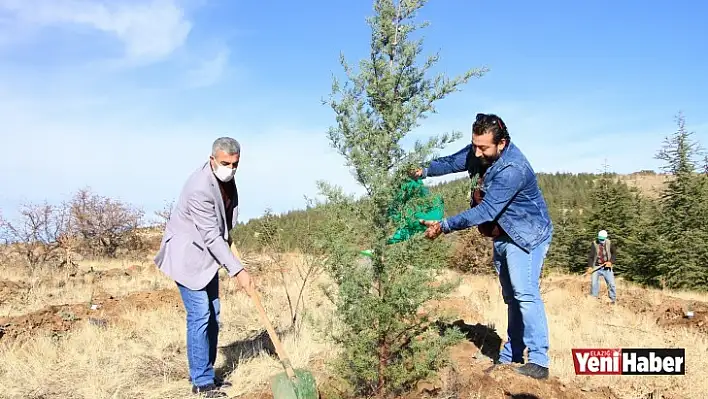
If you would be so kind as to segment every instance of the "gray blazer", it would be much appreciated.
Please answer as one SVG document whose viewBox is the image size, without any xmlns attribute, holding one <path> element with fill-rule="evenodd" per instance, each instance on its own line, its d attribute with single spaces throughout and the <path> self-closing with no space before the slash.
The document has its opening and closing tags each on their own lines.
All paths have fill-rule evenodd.
<svg viewBox="0 0 708 399">
<path fill-rule="evenodd" d="M 159 250 L 154 260 L 159 269 L 174 280 L 192 290 L 202 289 L 210 282 L 221 266 L 226 267 L 229 275 L 234 276 L 243 269 L 243 265 L 233 254 L 230 249 L 231 240 L 227 226 L 226 212 L 218 183 L 208 161 L 189 177 L 171 214 L 166 226 Z M 236 224 L 238 213 L 237 193 L 234 199 L 232 224 Z"/>
</svg>

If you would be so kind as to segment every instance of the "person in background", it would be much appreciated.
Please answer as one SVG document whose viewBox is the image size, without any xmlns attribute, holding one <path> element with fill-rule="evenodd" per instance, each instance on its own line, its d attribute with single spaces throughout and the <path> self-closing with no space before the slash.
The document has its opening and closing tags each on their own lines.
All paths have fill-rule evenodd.
<svg viewBox="0 0 708 399">
<path fill-rule="evenodd" d="M 177 283 L 186 312 L 187 354 L 192 392 L 208 398 L 229 397 L 220 388 L 231 385 L 215 375 L 214 364 L 216 360 L 220 312 L 218 271 L 223 266 L 231 277 L 235 277 L 240 285 L 247 289 L 253 288 L 253 284 L 239 257 L 230 235 L 238 215 L 238 196 L 234 176 L 240 160 L 240 145 L 234 138 L 220 137 L 213 142 L 210 159 L 189 176 L 166 225 L 159 251 L 154 260 L 159 269 Z"/>
<path fill-rule="evenodd" d="M 616 289 L 613 268 L 616 258 L 616 246 L 609 240 L 607 230 L 602 230 L 598 232 L 596 240 L 593 240 L 588 256 L 588 269 L 587 273 L 591 274 L 591 295 L 597 298 L 599 297 L 599 287 L 600 283 L 599 278 L 603 278 L 608 288 L 608 295 L 612 304 L 616 302 Z"/>
<path fill-rule="evenodd" d="M 427 168 L 420 168 L 413 172 L 413 176 L 423 178 L 467 171 L 472 181 L 471 208 L 459 214 L 437 221 L 420 221 L 428 227 L 425 234 L 429 239 L 476 226 L 481 233 L 493 239 L 494 264 L 500 280 L 503 298 L 508 308 L 508 339 L 495 363 L 524 363 L 523 352 L 528 346 L 528 362 L 517 369 L 519 373 L 536 379 L 546 379 L 549 375 L 549 334 L 545 308 L 540 291 L 540 278 L 544 260 L 552 239 L 553 227 L 546 204 L 537 182 L 536 176 L 528 160 L 517 146 L 512 142 L 506 125 L 501 118 L 493 114 L 478 114 L 472 128 L 472 143 L 452 155 L 433 160 Z"/>
</svg>

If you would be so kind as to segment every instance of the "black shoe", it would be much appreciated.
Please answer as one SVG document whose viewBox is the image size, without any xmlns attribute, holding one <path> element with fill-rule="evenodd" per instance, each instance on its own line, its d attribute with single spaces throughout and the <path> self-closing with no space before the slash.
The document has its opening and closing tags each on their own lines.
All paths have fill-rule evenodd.
<svg viewBox="0 0 708 399">
<path fill-rule="evenodd" d="M 219 387 L 214 384 L 210 384 L 203 386 L 199 387 L 195 386 L 192 386 L 192 394 L 198 394 L 204 398 L 228 398 L 227 394 L 219 390 Z"/>
<path fill-rule="evenodd" d="M 222 378 L 217 376 L 217 377 L 214 378 L 214 385 L 215 385 L 220 388 L 225 387 L 231 387 L 232 385 L 230 382 L 226 381 Z M 192 380 L 190 376 L 188 379 L 191 384 Z"/>
<path fill-rule="evenodd" d="M 232 386 L 233 385 L 229 382 L 220 377 L 215 377 L 214 382 L 215 385 L 220 388 L 227 387 L 227 388 Z"/>
<path fill-rule="evenodd" d="M 536 364 L 532 363 L 528 363 L 523 365 L 516 369 L 516 372 L 523 375 L 531 377 L 537 379 L 548 379 L 549 375 L 549 369 L 546 367 L 540 366 Z"/>
</svg>

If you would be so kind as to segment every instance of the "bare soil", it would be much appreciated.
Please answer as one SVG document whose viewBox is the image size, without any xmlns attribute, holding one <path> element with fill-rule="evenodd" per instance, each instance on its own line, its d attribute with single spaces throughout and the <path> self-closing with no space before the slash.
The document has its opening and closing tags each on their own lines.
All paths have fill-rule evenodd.
<svg viewBox="0 0 708 399">
<path fill-rule="evenodd" d="M 465 397 L 478 398 L 511 398 L 522 399 L 545 398 L 568 399 L 576 398 L 599 399 L 615 399 L 619 397 L 608 388 L 604 388 L 598 391 L 583 391 L 580 387 L 560 382 L 556 376 L 544 381 L 540 381 L 515 373 L 515 366 L 503 365 L 493 366 L 490 359 L 479 355 L 480 347 L 470 342 L 465 342 L 458 345 L 451 350 L 452 366 L 443 372 L 438 381 L 419 384 L 418 389 L 414 393 L 404 396 L 405 399 L 419 399 L 437 396 L 447 397 L 461 394 Z"/>
<path fill-rule="evenodd" d="M 135 292 L 121 298 L 104 293 L 96 295 L 90 303 L 71 304 L 48 306 L 40 310 L 20 316 L 6 317 L 0 318 L 0 343 L 4 344 L 10 341 L 29 337 L 33 334 L 42 331 L 47 331 L 53 334 L 61 334 L 69 331 L 80 323 L 86 322 L 102 327 L 120 320 L 120 316 L 127 310 L 146 310 L 158 307 L 181 307 L 181 302 L 177 290 L 159 290 L 151 291 Z"/>
<path fill-rule="evenodd" d="M 678 300 L 670 300 L 662 305 L 655 313 L 657 317 L 657 324 L 661 326 L 681 327 L 695 329 L 705 334 L 708 334 L 708 306 L 705 302 Z M 693 312 L 693 316 L 689 318 L 687 314 L 688 309 Z"/>
</svg>

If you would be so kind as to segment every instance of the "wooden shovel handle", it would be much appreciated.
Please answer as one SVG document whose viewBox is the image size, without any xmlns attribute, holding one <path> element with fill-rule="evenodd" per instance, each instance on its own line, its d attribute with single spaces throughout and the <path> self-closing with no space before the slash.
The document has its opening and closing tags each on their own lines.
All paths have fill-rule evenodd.
<svg viewBox="0 0 708 399">
<path fill-rule="evenodd" d="M 246 288 L 247 293 L 252 299 L 258 311 L 261 321 L 265 326 L 270 338 L 274 344 L 277 353 L 284 367 L 288 377 L 291 379 L 295 378 L 295 374 L 291 365 L 289 358 L 272 325 L 268 318 L 262 305 L 258 294 L 253 286 Z"/>
</svg>

